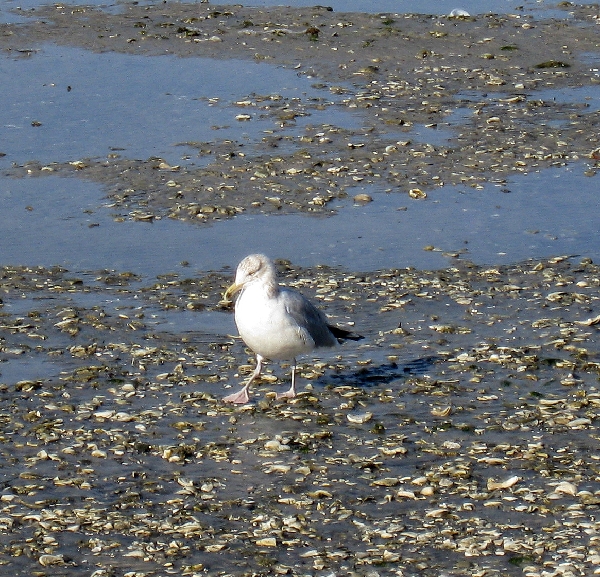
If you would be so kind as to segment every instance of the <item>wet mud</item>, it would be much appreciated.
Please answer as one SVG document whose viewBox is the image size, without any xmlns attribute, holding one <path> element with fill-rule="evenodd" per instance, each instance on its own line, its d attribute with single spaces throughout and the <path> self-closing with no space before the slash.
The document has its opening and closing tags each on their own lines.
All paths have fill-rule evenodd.
<svg viewBox="0 0 600 577">
<path fill-rule="evenodd" d="M 598 267 L 587 260 L 561 258 L 508 267 L 482 268 L 461 263 L 445 271 L 389 270 L 367 276 L 324 268 L 305 270 L 280 262 L 284 280 L 316 300 L 340 325 L 352 321 L 367 337 L 366 341 L 302 363 L 300 395 L 289 403 L 273 399 L 290 369 L 272 365 L 247 406 L 234 408 L 219 401 L 226 392 L 236 389 L 252 367 L 252 356 L 238 339 L 219 328 L 220 292 L 231 279 L 222 272 L 183 278 L 173 275 L 149 285 L 131 275 L 106 272 L 80 277 L 61 269 L 3 268 L 1 321 L 2 513 L 1 559 L 19 574 L 181 575 L 328 575 L 551 574 L 548 568 L 568 564 L 575 574 L 595 570 L 599 467 L 597 459 L 600 359 L 598 355 Z"/>
</svg>

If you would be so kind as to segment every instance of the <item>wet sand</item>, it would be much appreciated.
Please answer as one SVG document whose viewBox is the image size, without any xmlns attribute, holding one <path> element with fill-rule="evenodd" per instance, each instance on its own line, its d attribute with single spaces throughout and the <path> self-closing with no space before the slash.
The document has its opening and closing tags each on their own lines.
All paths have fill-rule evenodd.
<svg viewBox="0 0 600 577">
<path fill-rule="evenodd" d="M 495 575 L 590 575 L 600 570 L 598 421 L 600 407 L 598 341 L 598 266 L 583 254 L 503 266 L 474 266 L 456 254 L 444 271 L 401 269 L 366 272 L 279 263 L 283 279 L 312 298 L 339 324 L 352 322 L 366 340 L 304 362 L 298 399 L 287 402 L 273 399 L 289 370 L 273 364 L 247 407 L 229 407 L 219 400 L 237 387 L 252 368 L 252 356 L 234 335 L 230 312 L 219 302 L 233 271 L 176 273 L 150 278 L 120 270 L 82 271 L 14 265 L 0 268 L 0 406 L 1 430 L 0 562 L 17 575 L 161 576 L 166 575 Z M 286 102 L 250 95 L 237 114 L 269 115 L 278 121 L 262 142 L 211 141 L 197 146 L 210 160 L 204 168 L 166 166 L 160 158 L 141 161 L 112 156 L 61 163 L 22 162 L 2 172 L 16 178 L 70 175 L 101 182 L 124 217 L 142 220 L 168 216 L 202 222 L 254 211 L 323 211 L 359 183 L 380 183 L 408 203 L 445 181 L 473 186 L 544 167 L 580 162 L 593 179 L 597 168 L 598 111 L 536 98 L 538 88 L 599 85 L 583 55 L 598 52 L 598 7 L 570 8 L 575 18 L 561 22 L 488 16 L 466 19 L 340 14 L 321 9 L 264 9 L 180 4 L 156 7 L 129 7 L 119 16 L 85 8 L 35 10 L 31 24 L 2 26 L 0 47 L 21 59 L 49 42 L 100 51 L 264 60 L 309 74 L 345 102 Z M 278 127 L 319 106 L 361 108 L 369 122 L 360 132 L 319 125 L 305 129 L 298 150 L 279 155 Z M 440 124 L 459 99 L 471 112 L 447 146 L 405 142 L 397 134 L 417 123 Z"/>
</svg>

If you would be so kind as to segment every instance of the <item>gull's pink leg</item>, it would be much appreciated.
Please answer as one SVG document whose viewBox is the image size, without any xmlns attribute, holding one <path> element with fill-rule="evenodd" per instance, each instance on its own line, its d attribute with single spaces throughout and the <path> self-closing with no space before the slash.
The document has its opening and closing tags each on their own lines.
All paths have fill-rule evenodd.
<svg viewBox="0 0 600 577">
<path fill-rule="evenodd" d="M 289 390 L 283 393 L 277 394 L 276 399 L 286 398 L 293 398 L 296 396 L 295 381 L 296 365 L 296 361 L 294 358 L 293 362 L 291 374 L 291 386 Z"/>
<path fill-rule="evenodd" d="M 262 365 L 263 357 L 257 354 L 256 356 L 257 364 L 254 371 L 250 377 L 241 390 L 236 393 L 234 393 L 223 398 L 224 403 L 225 402 L 237 404 L 244 404 L 249 402 L 249 398 L 248 391 L 251 384 L 260 374 L 262 369 Z"/>
</svg>

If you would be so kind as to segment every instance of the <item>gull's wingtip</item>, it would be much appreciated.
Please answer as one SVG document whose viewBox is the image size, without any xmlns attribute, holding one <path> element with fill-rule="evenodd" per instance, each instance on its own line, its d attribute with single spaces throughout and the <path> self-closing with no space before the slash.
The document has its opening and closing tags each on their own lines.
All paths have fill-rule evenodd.
<svg viewBox="0 0 600 577">
<path fill-rule="evenodd" d="M 342 328 L 334 325 L 327 325 L 330 331 L 336 339 L 343 341 L 346 340 L 350 340 L 357 341 L 362 340 L 366 337 L 357 333 Z"/>
</svg>

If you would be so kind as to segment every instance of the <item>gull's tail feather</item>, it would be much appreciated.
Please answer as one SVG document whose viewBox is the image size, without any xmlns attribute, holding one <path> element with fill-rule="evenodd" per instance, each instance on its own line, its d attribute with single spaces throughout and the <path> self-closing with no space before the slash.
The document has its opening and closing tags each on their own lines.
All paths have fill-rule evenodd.
<svg viewBox="0 0 600 577">
<path fill-rule="evenodd" d="M 338 341 L 342 342 L 346 340 L 351 340 L 356 341 L 364 339 L 364 336 L 358 334 L 336 326 L 328 325 L 328 327 L 331 332 Z"/>
</svg>

